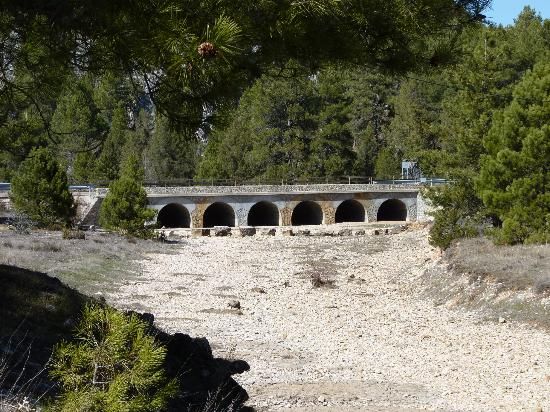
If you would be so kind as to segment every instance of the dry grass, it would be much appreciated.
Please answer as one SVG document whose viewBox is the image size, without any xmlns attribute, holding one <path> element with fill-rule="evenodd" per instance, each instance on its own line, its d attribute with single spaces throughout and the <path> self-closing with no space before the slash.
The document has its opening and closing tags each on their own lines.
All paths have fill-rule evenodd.
<svg viewBox="0 0 550 412">
<path fill-rule="evenodd" d="M 481 238 L 463 240 L 451 246 L 442 257 L 444 265 L 438 266 L 425 273 L 423 280 L 424 291 L 439 305 L 458 306 L 478 311 L 482 318 L 495 321 L 502 317 L 507 321 L 516 321 L 533 325 L 550 331 L 550 307 L 547 302 L 550 298 L 550 245 L 530 246 L 495 246 L 491 241 Z"/>
<path fill-rule="evenodd" d="M 463 273 L 472 274 L 478 277 L 487 278 L 491 281 L 502 285 L 501 287 L 511 290 L 531 290 L 535 293 L 540 294 L 550 293 L 550 245 L 516 246 L 496 246 L 489 240 L 482 238 L 464 240 L 450 247 L 444 255 L 453 271 Z"/>
<path fill-rule="evenodd" d="M 33 231 L 29 234 L 19 234 L 9 230 L 0 230 L 0 264 L 10 265 L 47 273 L 60 279 L 65 283 L 85 293 L 93 294 L 99 290 L 108 291 L 116 288 L 118 284 L 129 281 L 139 275 L 139 265 L 135 262 L 145 258 L 148 253 L 171 253 L 175 246 L 147 240 L 135 239 L 128 239 L 119 235 L 100 232 L 86 232 L 85 240 L 78 236 L 68 239 L 63 238 L 63 232 L 39 231 Z"/>
</svg>

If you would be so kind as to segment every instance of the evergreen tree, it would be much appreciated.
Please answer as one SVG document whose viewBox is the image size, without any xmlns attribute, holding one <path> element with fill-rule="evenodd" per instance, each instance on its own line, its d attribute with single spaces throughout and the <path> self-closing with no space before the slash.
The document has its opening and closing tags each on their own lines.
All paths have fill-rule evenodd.
<svg viewBox="0 0 550 412">
<path fill-rule="evenodd" d="M 441 149 L 427 153 L 436 174 L 452 179 L 453 183 L 443 188 L 437 188 L 427 193 L 436 208 L 434 225 L 431 231 L 432 244 L 445 247 L 450 244 L 452 234 L 457 237 L 476 235 L 492 218 L 475 189 L 474 180 L 480 171 L 480 160 L 485 151 L 483 140 L 491 128 L 495 113 L 504 108 L 510 103 L 514 86 L 524 74 L 540 59 L 544 60 L 548 53 L 550 43 L 545 40 L 549 38 L 541 19 L 526 9 L 516 20 L 517 27 L 483 27 L 470 29 L 462 39 L 463 60 L 454 68 L 445 70 L 444 77 L 449 85 L 441 104 L 439 143 Z M 521 46 L 532 51 L 517 50 L 518 38 L 531 38 L 530 45 L 525 43 Z"/>
<path fill-rule="evenodd" d="M 17 173 L 13 178 L 10 194 L 10 199 L 15 209 L 27 215 L 33 220 L 39 224 L 46 227 L 58 224 L 70 225 L 71 221 L 75 215 L 76 209 L 73 198 L 68 188 L 67 175 L 56 160 L 52 152 L 44 148 L 33 150 L 25 161 L 21 164 Z"/>
<path fill-rule="evenodd" d="M 188 136 L 194 132 L 190 130 L 177 130 L 171 127 L 167 118 L 158 114 L 155 118 L 155 127 L 151 142 L 148 148 L 148 157 L 150 165 L 149 177 L 157 181 L 174 179 L 191 178 L 194 176 L 196 162 L 197 158 L 198 144 L 195 136 Z"/>
<path fill-rule="evenodd" d="M 66 166 L 69 173 L 74 175 L 74 164 L 77 154 L 83 152 L 96 152 L 105 138 L 109 126 L 100 115 L 100 111 L 93 98 L 94 80 L 89 76 L 78 77 L 74 75 L 67 78 L 63 92 L 57 98 L 57 105 L 51 120 L 51 128 L 57 139 L 56 148 L 59 154 L 59 160 Z M 82 174 L 82 170 L 78 170 L 77 174 Z M 78 162 L 83 162 L 81 157 Z"/>
<path fill-rule="evenodd" d="M 491 129 L 483 141 L 487 154 L 482 157 L 480 175 L 476 180 L 478 192 L 489 212 L 497 216 L 502 222 L 502 228 L 496 232 L 497 240 L 504 243 L 539 242 L 550 242 L 550 123 L 550 63 L 544 62 L 536 65 L 514 89 L 514 99 L 507 108 L 497 113 Z"/>
<path fill-rule="evenodd" d="M 155 217 L 155 212 L 147 207 L 148 203 L 147 199 L 147 195 L 143 187 L 143 170 L 137 155 L 133 154 L 129 154 L 125 159 L 122 166 L 120 177 L 109 185 L 109 190 L 105 198 L 102 203 L 100 211 L 100 225 L 108 229 L 115 230 L 135 235 L 148 235 L 145 226 L 146 222 L 150 221 Z"/>
<path fill-rule="evenodd" d="M 78 412 L 91 411 L 122 412 L 153 412 L 165 410 L 169 400 L 177 394 L 177 383 L 167 379 L 163 370 L 166 349 L 155 342 L 155 338 L 147 332 L 147 325 L 135 314 L 127 315 L 110 308 L 90 305 L 84 309 L 82 320 L 76 329 L 75 342 L 64 342 L 56 347 L 51 364 L 51 376 L 59 382 L 61 387 L 61 394 L 49 409 L 53 412 Z"/>
<path fill-rule="evenodd" d="M 375 177 L 378 179 L 399 179 L 401 176 L 401 172 L 400 161 L 396 153 L 389 147 L 385 147 L 378 152 L 375 163 Z"/>
<path fill-rule="evenodd" d="M 109 132 L 105 141 L 102 146 L 101 153 L 97 161 L 95 172 L 95 178 L 100 181 L 112 181 L 119 177 L 119 171 L 122 155 L 122 149 L 125 145 L 128 138 L 128 122 L 125 107 L 120 104 L 113 111 L 112 121 Z"/>
<path fill-rule="evenodd" d="M 347 84 L 340 79 L 341 71 L 334 69 L 326 69 L 318 74 L 315 93 L 319 95 L 318 111 L 315 115 L 316 128 L 310 144 L 310 151 L 309 174 L 313 176 L 331 176 L 336 177 L 350 174 L 357 155 L 353 150 L 353 137 L 349 129 L 348 124 L 350 117 L 350 107 L 351 99 L 346 96 Z"/>
</svg>

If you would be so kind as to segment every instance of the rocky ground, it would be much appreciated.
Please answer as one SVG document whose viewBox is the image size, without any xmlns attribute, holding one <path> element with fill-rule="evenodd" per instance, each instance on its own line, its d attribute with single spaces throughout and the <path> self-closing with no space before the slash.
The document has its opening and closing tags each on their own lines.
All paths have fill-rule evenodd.
<svg viewBox="0 0 550 412">
<path fill-rule="evenodd" d="M 159 326 L 171 332 L 181 331 L 208 338 L 217 356 L 245 359 L 252 369 L 236 378 L 251 396 L 249 404 L 258 410 L 319 411 L 401 411 L 426 410 L 453 411 L 550 411 L 550 335 L 544 331 L 510 321 L 488 321 L 472 310 L 450 309 L 425 295 L 421 282 L 424 271 L 438 265 L 439 253 L 428 245 L 426 228 L 392 234 L 334 237 L 301 237 L 265 236 L 185 239 L 172 254 L 152 254 L 142 262 L 143 275 L 127 282 L 106 297 L 117 306 L 153 312 Z"/>
</svg>

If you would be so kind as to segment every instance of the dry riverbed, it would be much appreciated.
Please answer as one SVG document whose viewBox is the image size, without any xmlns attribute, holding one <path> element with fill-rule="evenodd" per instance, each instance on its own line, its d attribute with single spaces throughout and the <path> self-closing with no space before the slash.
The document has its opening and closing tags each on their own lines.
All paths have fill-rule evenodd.
<svg viewBox="0 0 550 412">
<path fill-rule="evenodd" d="M 252 397 L 248 403 L 259 410 L 318 411 L 402 411 L 425 410 L 454 411 L 550 411 L 550 335 L 545 331 L 513 321 L 496 321 L 484 319 L 476 310 L 450 309 L 441 304 L 436 305 L 423 286 L 424 272 L 439 265 L 439 253 L 428 245 L 426 229 L 411 229 L 398 234 L 337 237 L 302 237 L 194 238 L 170 247 L 170 254 L 150 253 L 141 263 L 142 274 L 108 290 L 105 297 L 116 306 L 155 313 L 158 326 L 173 332 L 179 331 L 208 338 L 217 357 L 231 357 L 248 361 L 252 370 L 236 377 Z M 321 287 L 313 287 L 312 276 L 320 278 Z"/>
</svg>

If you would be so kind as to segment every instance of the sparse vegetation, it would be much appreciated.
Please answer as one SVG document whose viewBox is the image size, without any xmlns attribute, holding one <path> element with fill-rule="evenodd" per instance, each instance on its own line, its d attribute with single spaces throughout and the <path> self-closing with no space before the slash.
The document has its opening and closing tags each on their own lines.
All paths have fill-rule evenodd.
<svg viewBox="0 0 550 412">
<path fill-rule="evenodd" d="M 145 253 L 169 253 L 173 250 L 171 245 L 140 239 L 127 239 L 120 235 L 101 232 L 86 232 L 86 240 L 78 241 L 62 238 L 61 232 L 43 231 L 33 231 L 31 235 L 17 234 L 10 231 L 0 231 L 0 264 L 7 264 L 49 273 L 85 293 L 92 294 L 100 290 L 106 294 L 120 283 L 133 278 L 139 274 L 139 269 L 135 261 L 142 259 Z"/>
<path fill-rule="evenodd" d="M 327 278 L 327 277 L 321 275 L 321 273 L 316 272 L 312 274 L 310 279 L 313 287 L 316 288 L 331 288 L 335 287 L 335 281 Z"/>
<path fill-rule="evenodd" d="M 76 240 L 85 240 L 85 232 L 80 230 L 75 230 L 67 228 L 64 228 L 62 232 L 62 237 L 63 239 Z"/>
<path fill-rule="evenodd" d="M 423 287 L 436 303 L 475 309 L 484 317 L 491 320 L 502 318 L 531 324 L 550 330 L 550 308 L 543 303 L 550 295 L 550 248 L 545 245 L 536 245 L 496 246 L 487 238 L 472 238 L 453 243 L 444 253 L 444 266 L 438 266 L 426 273 L 423 278 Z"/>
</svg>

